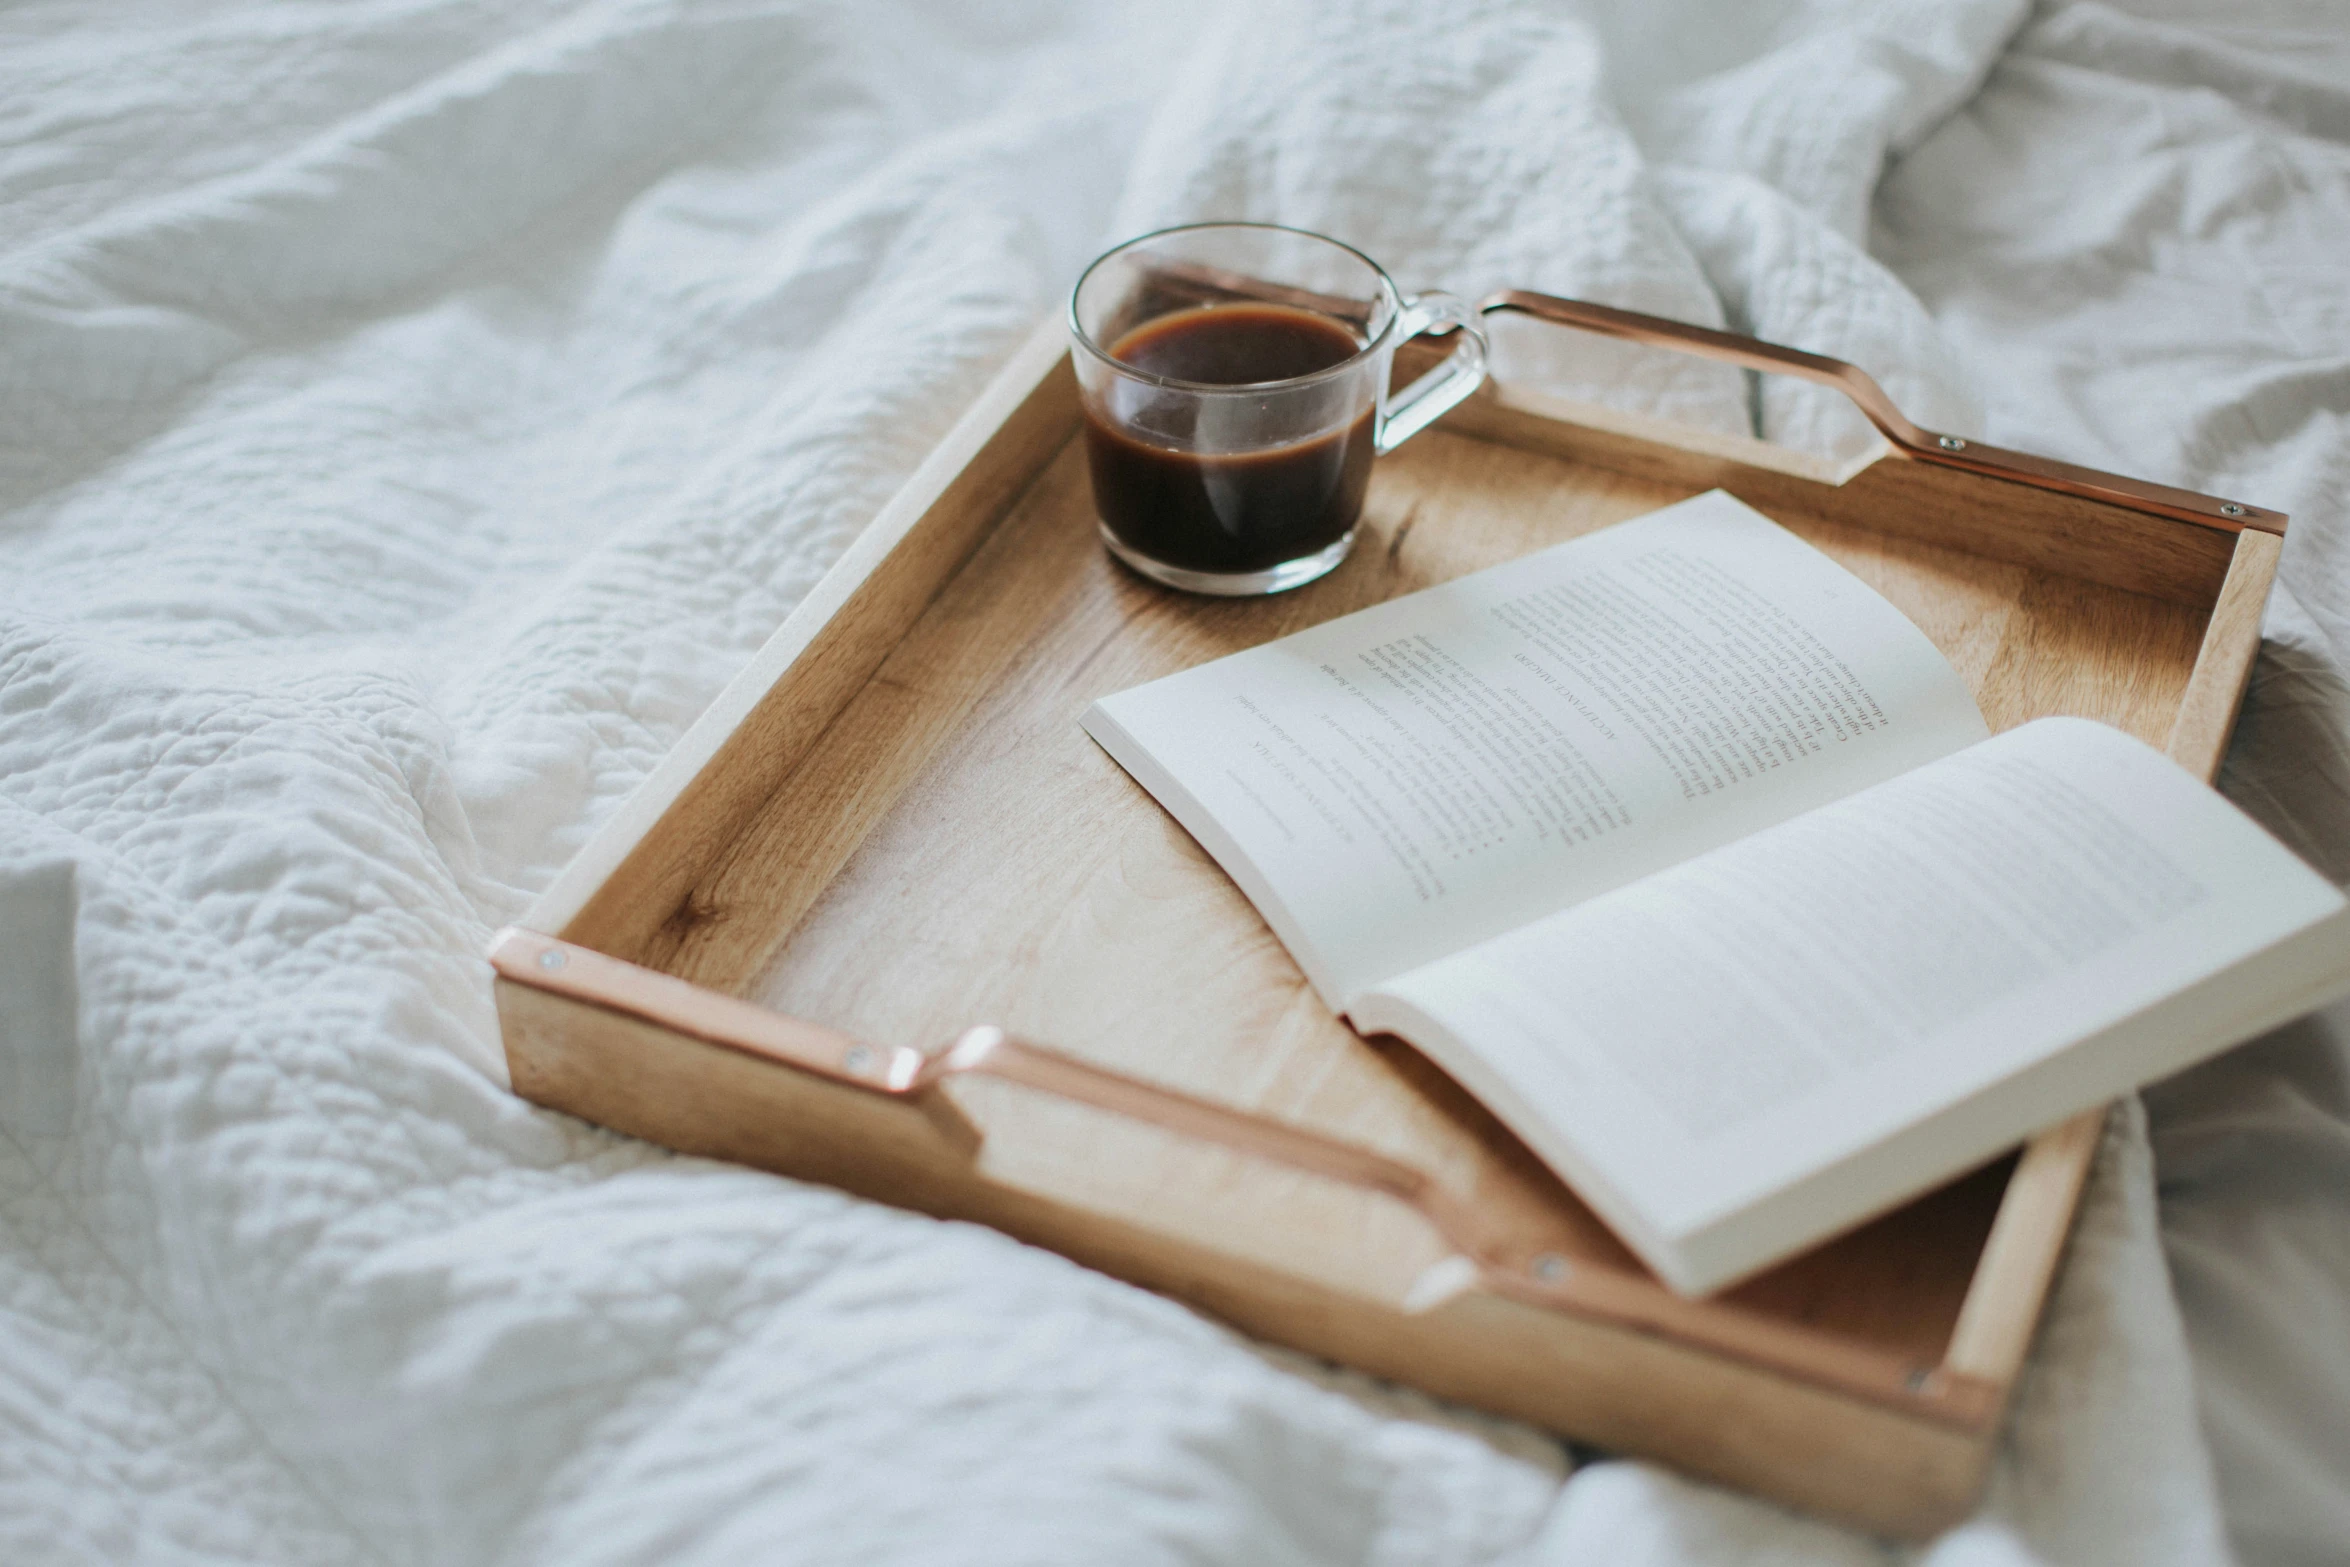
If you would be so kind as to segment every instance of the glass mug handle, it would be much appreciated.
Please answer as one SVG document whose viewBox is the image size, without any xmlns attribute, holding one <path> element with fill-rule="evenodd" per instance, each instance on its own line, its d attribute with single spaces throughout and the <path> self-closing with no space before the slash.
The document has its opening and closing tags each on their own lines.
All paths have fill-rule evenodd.
<svg viewBox="0 0 2350 1567">
<path fill-rule="evenodd" d="M 1486 376 L 1488 344 L 1478 312 L 1451 293 L 1431 290 L 1407 299 L 1395 323 L 1397 349 L 1410 338 L 1433 332 L 1450 332 L 1456 340 L 1453 351 L 1444 361 L 1391 397 L 1383 396 L 1374 449 L 1382 455 L 1396 448 L 1474 392 Z"/>
</svg>

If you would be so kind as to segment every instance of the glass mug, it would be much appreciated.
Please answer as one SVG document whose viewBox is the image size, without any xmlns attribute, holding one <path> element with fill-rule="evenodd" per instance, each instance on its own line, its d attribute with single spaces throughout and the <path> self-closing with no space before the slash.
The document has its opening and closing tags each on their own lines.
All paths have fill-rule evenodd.
<svg viewBox="0 0 2350 1567">
<path fill-rule="evenodd" d="M 1274 593 L 1312 581 L 1340 564 L 1353 542 L 1374 455 L 1392 450 L 1475 390 L 1485 376 L 1487 344 L 1475 310 L 1450 294 L 1429 291 L 1405 299 L 1379 265 L 1347 245 L 1301 230 L 1254 223 L 1210 223 L 1167 229 L 1123 244 L 1091 263 L 1071 294 L 1070 319 L 1090 470 L 1103 538 L 1114 557 L 1153 581 L 1194 592 L 1235 596 Z M 1395 395 L 1388 393 L 1395 348 L 1417 334 L 1450 332 L 1456 345 L 1446 360 Z"/>
</svg>

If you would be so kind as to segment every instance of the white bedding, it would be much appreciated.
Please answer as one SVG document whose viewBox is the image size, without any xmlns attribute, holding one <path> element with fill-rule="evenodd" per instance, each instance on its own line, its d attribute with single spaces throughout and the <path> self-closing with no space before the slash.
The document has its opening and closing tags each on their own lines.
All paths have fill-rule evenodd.
<svg viewBox="0 0 2350 1567">
<path fill-rule="evenodd" d="M 1323 6 L 440 4 L 69 6 L 0 12 L 0 1556 L 11 1561 L 1864 1562 L 1876 1542 L 1314 1365 L 1006 1238 L 651 1149 L 533 1110 L 505 1092 L 480 953 L 757 646 L 1104 241 L 1199 215 L 1271 217 L 1341 233 L 1418 285 L 1538 287 L 1731 326 L 1863 361 L 1925 422 L 2290 509 L 2297 520 L 2228 788 L 2331 876 L 2350 877 L 2350 549 L 2342 514 L 2350 397 L 2350 27 L 2274 0 L 2190 25 L 2020 4 Z M 2335 1024 L 2314 1020 L 2161 1089 L 2116 1125 L 1982 1516 L 1916 1556 L 1931 1563 L 2329 1561 L 2350 1529 L 2350 1071 Z M 1566 363 L 1519 339 L 1508 373 L 1813 445 L 1850 436 L 1831 403 L 1641 361 Z"/>
</svg>

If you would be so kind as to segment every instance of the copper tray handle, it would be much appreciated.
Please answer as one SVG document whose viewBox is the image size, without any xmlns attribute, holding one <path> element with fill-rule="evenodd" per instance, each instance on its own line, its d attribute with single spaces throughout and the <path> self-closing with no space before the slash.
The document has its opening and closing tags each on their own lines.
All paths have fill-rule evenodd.
<svg viewBox="0 0 2350 1567">
<path fill-rule="evenodd" d="M 1483 314 L 1518 313 L 1551 323 L 1729 363 L 1748 369 L 1802 378 L 1841 390 L 1903 457 L 2232 532 L 2249 528 L 2282 535 L 2288 519 L 2284 513 L 1998 447 L 1964 437 L 1925 430 L 1907 418 L 1870 374 L 1849 362 L 1739 335 L 1618 308 L 1522 290 L 1502 290 L 1480 303 Z"/>
<path fill-rule="evenodd" d="M 1071 1100 L 1396 1199 L 1420 1211 L 1446 1243 L 1481 1265 L 1523 1275 L 1532 1289 L 1555 1283 L 1568 1271 L 1560 1257 L 1509 1257 L 1478 1213 L 1413 1166 L 1309 1130 L 1106 1069 L 985 1025 L 968 1029 L 940 1052 L 879 1046 L 525 928 L 509 927 L 497 933 L 487 956 L 504 979 L 642 1018 L 696 1038 L 884 1095 L 909 1099 L 955 1077 L 989 1077 Z"/>
<path fill-rule="evenodd" d="M 880 1046 L 531 930 L 510 926 L 497 933 L 487 957 L 505 980 L 635 1017 L 699 1040 L 908 1102 L 957 1077 L 990 1078 L 1086 1105 L 1399 1201 L 1416 1212 L 1453 1254 L 1427 1270 L 1402 1303 L 1405 1311 L 1431 1309 L 1472 1284 L 1513 1299 L 1657 1332 L 1715 1342 L 1724 1303 L 1680 1301 L 1633 1275 L 1582 1262 L 1505 1234 L 1474 1206 L 1415 1167 L 1349 1142 L 1104 1068 L 984 1025 L 967 1030 L 940 1052 Z M 1822 1343 L 1801 1328 L 1742 1313 L 1738 1336 L 1758 1360 L 1795 1367 L 1861 1395 L 1970 1428 L 1994 1417 L 1999 1389 L 1981 1379 L 1887 1354 Z M 1702 1311 L 1715 1333 L 1692 1332 Z"/>
</svg>

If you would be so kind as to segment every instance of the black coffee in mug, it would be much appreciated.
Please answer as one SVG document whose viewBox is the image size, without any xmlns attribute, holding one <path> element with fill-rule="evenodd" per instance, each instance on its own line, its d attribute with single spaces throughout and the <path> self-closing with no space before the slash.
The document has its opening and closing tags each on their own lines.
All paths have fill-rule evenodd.
<svg viewBox="0 0 2350 1567">
<path fill-rule="evenodd" d="M 1359 517 L 1373 458 L 1373 408 L 1365 407 L 1348 424 L 1304 439 L 1233 454 L 1168 443 L 1197 434 L 1195 430 L 1160 430 L 1161 440 L 1088 407 L 1085 428 L 1094 494 L 1101 521 L 1117 540 L 1153 559 L 1184 571 L 1214 574 L 1254 573 L 1325 550 L 1344 538 Z M 1235 387 L 1294 380 L 1344 364 L 1363 346 L 1343 324 L 1311 312 L 1273 304 L 1229 304 L 1186 310 L 1148 322 L 1109 345 L 1111 358 L 1152 375 L 1205 386 Z"/>
<path fill-rule="evenodd" d="M 1089 266 L 1070 296 L 1069 330 L 1101 534 L 1112 556 L 1152 581 L 1196 592 L 1234 596 L 1279 592 L 1313 580 L 1339 565 L 1353 543 L 1375 455 L 1390 450 L 1471 392 L 1484 376 L 1485 343 L 1475 310 L 1441 291 L 1404 297 L 1374 262 L 1332 239 L 1272 225 L 1219 222 L 1169 229 L 1120 245 Z M 1421 333 L 1450 334 L 1454 347 L 1443 363 L 1391 396 L 1387 380 L 1396 346 Z"/>
</svg>

